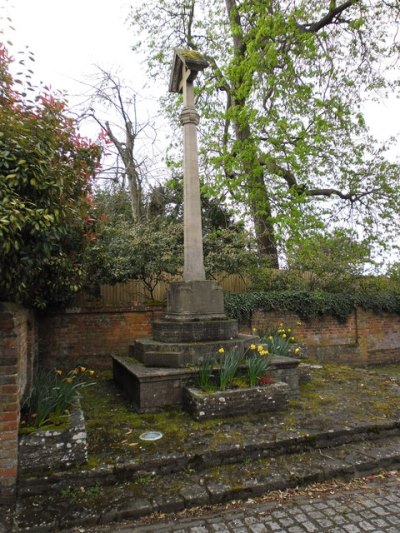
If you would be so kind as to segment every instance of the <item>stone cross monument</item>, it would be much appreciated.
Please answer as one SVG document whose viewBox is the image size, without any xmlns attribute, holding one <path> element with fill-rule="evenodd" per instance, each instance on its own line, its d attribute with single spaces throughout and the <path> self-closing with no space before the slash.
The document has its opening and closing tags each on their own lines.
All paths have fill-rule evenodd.
<svg viewBox="0 0 400 533">
<path fill-rule="evenodd" d="M 194 81 L 198 73 L 208 66 L 207 61 L 199 54 L 192 51 L 175 49 L 174 58 L 169 88 L 170 92 L 183 93 L 183 107 L 180 117 L 183 130 L 184 144 L 184 280 L 170 283 L 167 295 L 167 308 L 165 318 L 152 321 L 152 337 L 139 338 L 130 346 L 130 354 L 149 368 L 138 367 L 133 382 L 135 393 L 134 401 L 142 408 L 147 407 L 145 388 L 149 383 L 149 406 L 153 407 L 155 400 L 160 405 L 169 405 L 182 400 L 182 382 L 185 378 L 180 369 L 189 365 L 196 365 L 205 357 L 216 352 L 222 347 L 227 350 L 233 348 L 244 351 L 245 346 L 257 341 L 257 337 L 239 335 L 237 321 L 226 317 L 224 310 L 223 290 L 216 282 L 205 279 L 203 250 L 197 140 L 197 128 L 199 117 L 194 104 Z M 157 384 L 149 376 L 154 376 Z M 164 366 L 168 371 L 160 370 Z"/>
<path fill-rule="evenodd" d="M 174 57 L 169 88 L 170 92 L 183 93 L 183 107 L 180 118 L 183 129 L 184 145 L 184 257 L 183 282 L 171 283 L 168 295 L 166 319 L 187 320 L 225 318 L 222 289 L 214 282 L 206 281 L 203 256 L 202 226 L 198 161 L 197 132 L 199 117 L 194 104 L 194 81 L 199 71 L 205 70 L 209 63 L 198 53 L 190 50 L 175 49 Z"/>
<path fill-rule="evenodd" d="M 199 72 L 209 65 L 199 54 L 179 49 L 175 51 L 174 62 L 169 91 L 183 93 L 183 107 L 180 117 L 180 122 L 183 127 L 184 149 L 184 263 L 183 280 L 188 281 L 205 281 L 205 276 L 203 253 L 201 211 L 198 161 L 197 128 L 200 118 L 195 108 L 194 101 L 194 80 Z"/>
</svg>

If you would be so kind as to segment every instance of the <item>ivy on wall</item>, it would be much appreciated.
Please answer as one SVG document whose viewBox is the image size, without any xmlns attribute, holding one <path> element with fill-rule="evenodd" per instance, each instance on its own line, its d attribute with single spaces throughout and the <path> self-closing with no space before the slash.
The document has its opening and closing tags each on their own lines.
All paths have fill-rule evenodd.
<svg viewBox="0 0 400 533">
<path fill-rule="evenodd" d="M 229 293 L 225 294 L 225 309 L 228 316 L 242 322 L 250 321 L 253 312 L 257 310 L 268 311 L 292 312 L 297 314 L 302 320 L 308 321 L 325 316 L 331 316 L 344 324 L 357 306 L 376 313 L 385 312 L 400 314 L 400 294 L 384 294 L 362 295 L 343 293 L 331 293 L 320 291 L 287 290 L 285 291 L 253 292 L 241 294 L 235 294 Z"/>
</svg>

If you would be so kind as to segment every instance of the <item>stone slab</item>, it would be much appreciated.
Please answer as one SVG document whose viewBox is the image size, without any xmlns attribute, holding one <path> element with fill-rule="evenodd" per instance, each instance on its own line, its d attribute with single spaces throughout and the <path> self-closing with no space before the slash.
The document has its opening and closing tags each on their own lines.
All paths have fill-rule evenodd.
<svg viewBox="0 0 400 533">
<path fill-rule="evenodd" d="M 162 320 L 154 321 L 152 325 L 152 336 L 155 341 L 170 343 L 175 342 L 181 343 L 184 342 L 191 342 L 214 341 L 220 340 L 233 339 L 238 337 L 238 321 L 230 319 L 217 319 L 213 320 L 190 321 Z"/>
</svg>

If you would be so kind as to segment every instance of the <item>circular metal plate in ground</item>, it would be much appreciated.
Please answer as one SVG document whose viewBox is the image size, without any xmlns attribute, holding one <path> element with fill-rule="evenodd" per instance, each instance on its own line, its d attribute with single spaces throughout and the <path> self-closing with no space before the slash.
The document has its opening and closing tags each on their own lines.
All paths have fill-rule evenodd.
<svg viewBox="0 0 400 533">
<path fill-rule="evenodd" d="M 149 431 L 147 432 L 143 433 L 138 437 L 142 440 L 147 441 L 155 441 L 160 439 L 163 437 L 163 433 L 156 431 Z"/>
</svg>

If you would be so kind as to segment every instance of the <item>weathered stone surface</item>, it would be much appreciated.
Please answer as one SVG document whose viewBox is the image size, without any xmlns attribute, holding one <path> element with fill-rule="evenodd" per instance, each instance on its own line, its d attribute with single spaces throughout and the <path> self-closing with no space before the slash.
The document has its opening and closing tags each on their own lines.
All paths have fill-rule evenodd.
<svg viewBox="0 0 400 533">
<path fill-rule="evenodd" d="M 198 505 L 206 505 L 209 501 L 209 497 L 208 493 L 205 488 L 198 484 L 188 485 L 183 488 L 180 493 L 184 500 L 187 507 Z"/>
<path fill-rule="evenodd" d="M 167 312 L 165 318 L 181 321 L 220 319 L 226 318 L 224 310 L 224 301 L 222 288 L 214 281 L 205 280 L 203 281 L 190 281 L 174 282 L 169 285 L 167 296 Z"/>
<path fill-rule="evenodd" d="M 87 462 L 87 438 L 84 418 L 83 413 L 78 403 L 71 411 L 69 427 L 62 431 L 42 431 L 40 430 L 30 434 L 21 436 L 19 443 L 19 467 L 22 474 L 51 470 L 81 465 Z"/>
<path fill-rule="evenodd" d="M 300 379 L 299 366 L 300 360 L 295 358 L 282 356 L 273 356 L 271 363 L 271 368 L 268 369 L 268 374 L 272 376 L 275 380 L 284 382 L 288 384 L 292 395 L 293 396 L 297 394 L 299 390 Z"/>
<path fill-rule="evenodd" d="M 193 368 L 171 368 L 163 366 L 165 354 L 156 352 L 147 352 L 146 357 L 155 363 L 160 362 L 156 367 L 147 367 L 136 362 L 131 359 L 117 356 L 112 357 L 114 379 L 134 404 L 140 412 L 152 411 L 169 406 L 181 406 L 183 401 L 183 386 L 194 384 L 197 371 Z M 296 395 L 298 391 L 298 380 L 296 376 L 298 360 L 284 357 L 274 357 L 271 361 L 271 368 L 268 373 L 284 382 L 288 383 L 290 390 L 290 396 Z M 246 344 L 250 343 L 246 339 Z M 143 346 L 148 345 L 144 342 Z"/>
<path fill-rule="evenodd" d="M 289 386 L 285 383 L 279 382 L 268 386 L 247 388 L 243 389 L 232 389 L 210 393 L 206 393 L 194 388 L 185 387 L 183 399 L 184 403 L 184 409 L 188 411 L 196 420 L 204 420 L 219 417 L 234 416 L 252 413 L 274 411 L 287 407 L 288 403 Z"/>
<path fill-rule="evenodd" d="M 226 351 L 235 348 L 243 352 L 252 343 L 257 342 L 258 337 L 251 335 L 240 335 L 233 339 L 207 341 L 199 342 L 160 342 L 150 338 L 145 338 L 137 339 L 134 344 L 130 346 L 129 354 L 147 366 L 164 367 L 173 367 L 177 368 L 198 365 L 207 355 L 216 354 L 222 346 Z"/>
<path fill-rule="evenodd" d="M 184 321 L 180 322 L 168 320 L 153 321 L 153 333 L 152 338 L 157 341 L 164 342 L 196 342 L 234 339 L 238 337 L 238 324 L 236 320 L 226 319 L 217 319 L 213 320 L 191 321 Z"/>
<path fill-rule="evenodd" d="M 148 368 L 138 364 L 131 363 L 129 359 L 113 356 L 113 377 L 116 382 L 124 391 L 129 398 L 141 412 L 155 410 L 169 406 L 180 406 L 182 403 L 182 390 L 184 385 L 193 381 L 193 370 L 180 368 Z"/>
</svg>

